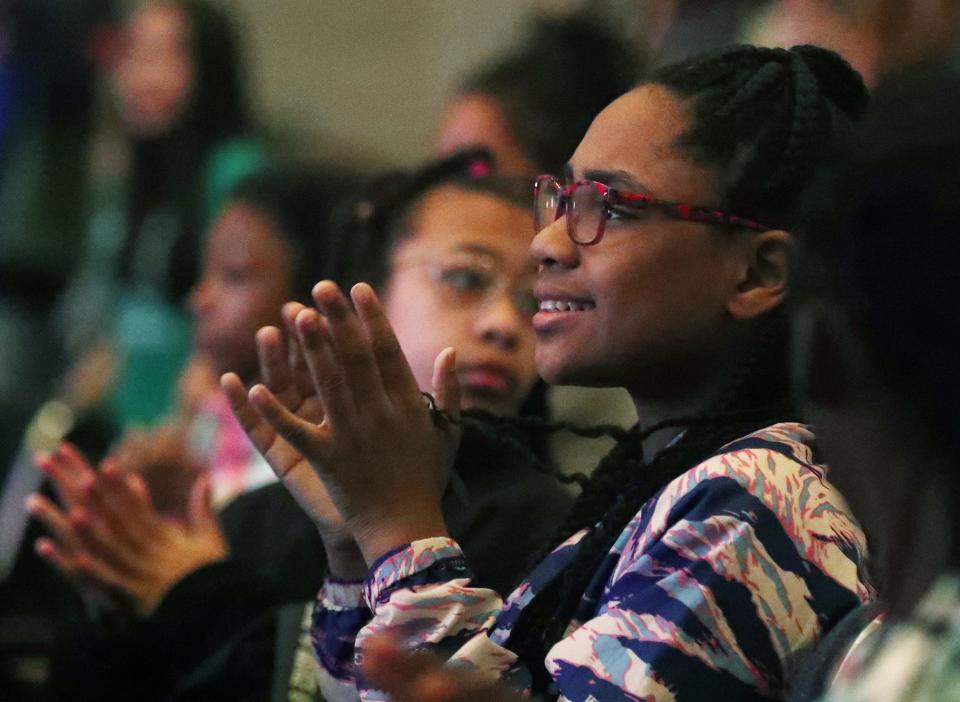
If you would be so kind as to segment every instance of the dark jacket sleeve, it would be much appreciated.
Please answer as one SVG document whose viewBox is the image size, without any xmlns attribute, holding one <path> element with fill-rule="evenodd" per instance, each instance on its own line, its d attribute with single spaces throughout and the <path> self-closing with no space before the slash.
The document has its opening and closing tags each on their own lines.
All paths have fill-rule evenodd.
<svg viewBox="0 0 960 702">
<path fill-rule="evenodd" d="M 459 543 L 477 578 L 477 584 L 492 588 L 505 598 L 529 571 L 532 560 L 551 544 L 571 507 L 573 498 L 555 477 L 535 468 L 527 456 L 492 444 L 483 437 L 466 432 L 456 463 L 454 479 L 444 498 L 444 513 L 452 537 Z"/>
<path fill-rule="evenodd" d="M 133 699 L 142 700 L 263 700 L 268 694 L 272 669 L 277 591 L 269 581 L 251 578 L 247 569 L 227 560 L 201 568 L 179 582 L 149 619 L 110 624 L 78 624 L 61 642 L 52 667 L 50 690 L 51 699 L 92 700 Z"/>
</svg>

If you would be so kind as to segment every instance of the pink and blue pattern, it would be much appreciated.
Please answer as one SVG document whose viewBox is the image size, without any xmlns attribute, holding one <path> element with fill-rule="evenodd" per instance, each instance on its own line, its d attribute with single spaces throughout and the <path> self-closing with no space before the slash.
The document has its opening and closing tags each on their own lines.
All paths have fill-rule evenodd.
<svg viewBox="0 0 960 702">
<path fill-rule="evenodd" d="M 797 662 L 844 613 L 876 596 L 865 571 L 865 538 L 842 498 L 825 478 L 826 468 L 813 462 L 811 433 L 800 424 L 779 424 L 742 438 L 672 481 L 650 500 L 628 524 L 585 593 L 567 635 L 550 650 L 545 662 L 560 700 L 759 700 L 780 698 Z M 388 631 L 414 648 L 431 647 L 457 665 L 468 666 L 522 688 L 529 678 L 523 661 L 510 651 L 510 631 L 525 607 L 572 561 L 583 533 L 570 538 L 539 565 L 505 603 L 491 590 L 472 587 L 470 571 L 457 545 L 448 539 L 421 540 L 387 555 L 372 569 L 363 591 L 366 606 L 336 608 L 321 594 L 315 617 L 314 641 L 326 674 L 340 686 L 356 682 L 362 700 L 385 699 L 356 678 L 353 664 L 370 634 Z"/>
</svg>

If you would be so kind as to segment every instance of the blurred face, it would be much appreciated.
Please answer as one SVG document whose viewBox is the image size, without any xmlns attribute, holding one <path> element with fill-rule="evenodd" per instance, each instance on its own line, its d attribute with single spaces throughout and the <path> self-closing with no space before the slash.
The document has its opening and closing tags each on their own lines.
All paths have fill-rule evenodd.
<svg viewBox="0 0 960 702">
<path fill-rule="evenodd" d="M 593 246 L 577 246 L 568 238 L 564 216 L 537 234 L 531 250 L 540 267 L 536 289 L 541 310 L 534 316 L 537 367 L 542 377 L 551 383 L 625 387 L 635 394 L 655 400 L 658 393 L 675 393 L 699 380 L 701 372 L 709 372 L 711 355 L 724 338 L 727 315 L 724 307 L 739 276 L 732 246 L 733 234 L 699 223 L 669 219 L 658 211 L 616 211 L 607 222 L 603 238 Z M 688 129 L 689 119 L 683 103 L 661 85 L 642 86 L 613 102 L 594 121 L 571 160 L 567 181 L 594 180 L 627 192 L 644 193 L 661 199 L 698 205 L 714 205 L 719 201 L 710 169 L 691 163 L 675 146 L 675 139 Z"/>
<path fill-rule="evenodd" d="M 261 326 L 278 324 L 280 307 L 290 298 L 293 263 L 288 246 L 276 235 L 272 221 L 256 209 L 242 202 L 234 202 L 227 207 L 215 223 L 206 240 L 202 276 L 192 295 L 194 318 L 195 343 L 199 352 L 207 356 L 218 373 L 233 371 L 245 379 L 253 376 L 256 371 L 255 333 Z"/>
<path fill-rule="evenodd" d="M 462 149 L 480 146 L 488 148 L 494 155 L 497 169 L 505 173 L 528 174 L 537 170 L 509 130 L 509 126 L 501 110 L 494 100 L 480 93 L 470 93 L 458 97 L 451 103 L 441 120 L 437 130 L 435 152 L 440 157 Z"/>
<path fill-rule="evenodd" d="M 142 137 L 156 136 L 169 130 L 179 119 L 186 109 L 194 79 L 194 68 L 191 56 L 189 23 L 184 13 L 175 6 L 160 3 L 147 6 L 132 16 L 124 32 L 122 51 L 115 70 L 114 79 L 124 122 L 132 133 Z"/>
<path fill-rule="evenodd" d="M 439 352 L 450 345 L 457 350 L 457 368 L 465 407 L 475 407 L 502 414 L 513 413 L 519 408 L 537 380 L 533 359 L 532 288 L 535 273 L 526 253 L 532 236 L 529 210 L 512 205 L 489 195 L 469 192 L 453 187 L 442 187 L 426 195 L 411 217 L 411 236 L 400 244 L 393 255 L 392 272 L 384 300 L 387 313 L 422 390 L 431 391 L 433 363 Z"/>
</svg>

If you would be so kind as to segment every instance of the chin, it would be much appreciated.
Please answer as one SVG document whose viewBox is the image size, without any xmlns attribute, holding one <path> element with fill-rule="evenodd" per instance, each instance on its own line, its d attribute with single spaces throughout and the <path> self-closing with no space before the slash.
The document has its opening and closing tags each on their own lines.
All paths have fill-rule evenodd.
<svg viewBox="0 0 960 702">
<path fill-rule="evenodd" d="M 582 360 L 560 363 L 553 359 L 540 359 L 538 354 L 536 365 L 539 375 L 547 384 L 555 386 L 574 386 L 600 388 L 623 387 L 624 383 L 622 368 L 611 368 L 590 363 Z"/>
<path fill-rule="evenodd" d="M 543 348 L 538 345 L 535 358 L 536 367 L 539 375 L 544 381 L 551 385 L 572 385 L 591 386 L 590 378 L 592 377 L 591 364 L 585 363 L 580 359 L 572 358 L 566 355 L 557 354 L 550 349 Z"/>
</svg>

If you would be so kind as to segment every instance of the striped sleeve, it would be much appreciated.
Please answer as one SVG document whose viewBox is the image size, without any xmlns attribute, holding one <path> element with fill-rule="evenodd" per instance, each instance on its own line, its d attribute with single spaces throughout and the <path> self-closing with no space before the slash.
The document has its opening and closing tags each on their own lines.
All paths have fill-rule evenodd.
<svg viewBox="0 0 960 702">
<path fill-rule="evenodd" d="M 374 616 L 356 638 L 357 660 L 361 662 L 364 641 L 370 636 L 387 631 L 403 640 L 410 649 L 427 648 L 447 659 L 473 638 L 489 641 L 485 634 L 493 625 L 502 608 L 502 600 L 495 591 L 471 586 L 473 575 L 457 543 L 449 538 L 435 538 L 417 541 L 387 554 L 374 564 L 365 586 L 365 598 Z M 368 688 L 360 678 L 357 682 L 362 700 L 377 700 L 386 699 L 382 692 Z M 486 651 L 486 656 L 505 657 L 503 664 L 506 668 L 515 661 L 515 656 L 504 649 L 491 645 L 497 652 Z"/>
<path fill-rule="evenodd" d="M 623 552 L 594 618 L 575 626 L 550 652 L 546 662 L 563 700 L 656 700 L 777 699 L 783 695 L 784 682 L 800 654 L 812 647 L 827 628 L 873 593 L 862 583 L 857 555 L 865 552 L 862 534 L 847 513 L 838 494 L 823 479 L 822 473 L 781 451 L 754 445 L 715 457 L 673 482 L 632 521 L 617 546 Z"/>
<path fill-rule="evenodd" d="M 363 599 L 363 581 L 339 581 L 328 577 L 319 593 L 313 611 L 311 633 L 313 648 L 318 664 L 318 684 L 325 700 L 335 701 L 356 699 L 355 642 L 358 633 L 371 617 L 371 613 Z"/>
<path fill-rule="evenodd" d="M 550 651 L 545 662 L 561 700 L 588 702 L 599 700 L 689 701 L 725 699 L 779 699 L 798 659 L 844 614 L 875 595 L 865 574 L 866 541 L 839 494 L 826 480 L 823 468 L 812 463 L 806 430 L 798 425 L 778 425 L 734 443 L 665 486 L 626 526 L 596 576 L 597 589 L 584 594 L 582 615 Z M 549 582 L 571 564 L 582 543 L 582 532 L 553 552 L 504 603 L 494 591 L 473 587 L 471 571 L 456 543 L 448 539 L 420 540 L 386 555 L 372 568 L 363 593 L 372 617 L 355 639 L 359 659 L 366 637 L 387 630 L 414 648 L 426 647 L 457 664 L 523 688 L 528 680 L 522 663 L 510 649 L 512 629 L 519 615 Z M 385 696 L 357 681 L 362 699 L 379 700 Z"/>
</svg>

